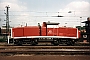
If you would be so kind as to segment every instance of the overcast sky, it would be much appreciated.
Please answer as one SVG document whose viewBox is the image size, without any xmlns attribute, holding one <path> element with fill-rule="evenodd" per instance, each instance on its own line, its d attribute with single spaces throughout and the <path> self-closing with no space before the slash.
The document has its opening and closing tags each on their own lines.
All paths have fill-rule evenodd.
<svg viewBox="0 0 90 60">
<path fill-rule="evenodd" d="M 7 19 L 4 17 L 6 17 L 4 13 L 6 12 L 6 8 L 5 7 L 9 5 L 10 9 L 9 7 L 9 15 L 10 25 L 12 26 L 16 26 L 25 25 L 27 22 L 27 25 L 37 25 L 38 23 L 42 24 L 43 20 L 44 21 L 59 22 L 60 24 L 60 26 L 64 26 L 64 25 L 72 27 L 80 25 L 83 25 L 79 22 L 84 21 L 88 18 L 86 17 L 90 17 L 90 0 L 0 0 L 0 26 L 1 26 L 6 23 L 5 22 L 4 20 Z M 51 17 L 53 16 L 57 16 L 60 15 L 65 16 L 63 17 Z M 71 11 L 71 13 L 67 13 L 70 11 Z M 80 18 L 81 17 L 83 18 Z"/>
</svg>

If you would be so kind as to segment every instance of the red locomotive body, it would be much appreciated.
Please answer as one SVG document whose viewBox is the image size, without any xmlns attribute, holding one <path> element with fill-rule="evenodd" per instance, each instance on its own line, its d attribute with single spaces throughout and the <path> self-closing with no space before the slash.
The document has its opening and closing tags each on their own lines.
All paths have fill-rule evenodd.
<svg viewBox="0 0 90 60">
<path fill-rule="evenodd" d="M 64 28 L 60 27 L 59 30 L 59 35 L 62 36 L 74 37 L 78 37 L 77 35 L 77 31 L 78 32 L 76 28 L 68 28 L 62 27 Z"/>
<path fill-rule="evenodd" d="M 48 41 L 49 40 L 52 44 L 56 45 L 63 44 L 61 43 L 66 44 L 71 44 L 72 45 L 76 42 L 74 41 L 78 41 L 77 40 L 80 36 L 80 34 L 77 28 L 73 28 L 63 27 L 51 28 L 47 28 L 47 24 L 54 25 L 50 23 L 46 23 L 45 25 L 45 21 L 43 25 L 45 26 L 32 26 L 22 27 L 12 28 L 11 31 L 11 37 L 14 41 L 15 44 L 22 44 L 26 42 L 27 44 L 27 39 L 29 43 L 30 41 L 30 44 L 35 44 L 33 45 L 39 44 L 37 43 L 44 40 L 42 39 L 47 39 L 43 41 Z M 58 25 L 58 23 L 53 23 L 56 25 Z M 41 39 L 43 40 L 40 40 Z"/>
<path fill-rule="evenodd" d="M 19 37 L 23 36 L 23 28 L 21 27 L 17 27 L 19 28 L 13 28 L 12 31 L 14 32 L 11 32 L 13 38 L 14 37 Z M 16 34 L 16 32 L 17 32 L 17 33 Z"/>
<path fill-rule="evenodd" d="M 21 27 L 13 28 L 12 31 L 12 37 L 20 37 L 33 36 L 39 36 L 39 27 L 35 26 L 32 26 L 28 27 Z"/>
<path fill-rule="evenodd" d="M 41 32 L 42 36 L 46 36 L 46 27 L 41 27 Z"/>
<path fill-rule="evenodd" d="M 39 27 L 35 26 L 30 26 L 32 27 L 24 27 L 24 33 L 23 31 L 24 35 L 25 36 L 39 36 Z"/>
<path fill-rule="evenodd" d="M 46 28 L 45 27 L 42 27 L 42 29 L 41 29 L 41 36 L 46 36 L 46 33 L 47 33 L 47 36 L 64 36 L 64 37 L 75 37 L 78 38 L 80 36 L 78 35 L 79 34 L 76 28 L 65 28 L 65 27 L 59 27 L 59 28 L 47 28 L 47 32 L 46 32 Z M 12 32 L 12 37 L 28 37 L 28 36 L 40 36 L 40 34 L 39 33 L 40 31 L 39 31 L 39 27 L 35 26 L 34 27 L 32 26 L 32 27 L 18 27 L 18 28 L 14 28 L 12 29 L 13 32 Z M 77 33 L 78 33 L 78 34 Z"/>
</svg>

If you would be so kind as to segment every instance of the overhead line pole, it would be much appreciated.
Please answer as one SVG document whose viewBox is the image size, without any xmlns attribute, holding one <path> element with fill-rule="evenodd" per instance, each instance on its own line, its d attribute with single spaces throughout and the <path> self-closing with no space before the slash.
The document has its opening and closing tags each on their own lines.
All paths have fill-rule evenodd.
<svg viewBox="0 0 90 60">
<path fill-rule="evenodd" d="M 6 34 L 10 33 L 9 32 L 9 7 L 10 9 L 9 5 L 5 7 L 6 9 Z"/>
</svg>

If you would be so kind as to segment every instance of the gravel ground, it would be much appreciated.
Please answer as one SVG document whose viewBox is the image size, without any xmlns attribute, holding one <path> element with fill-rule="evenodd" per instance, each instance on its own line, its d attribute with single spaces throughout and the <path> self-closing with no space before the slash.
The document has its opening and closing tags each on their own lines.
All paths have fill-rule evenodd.
<svg viewBox="0 0 90 60">
<path fill-rule="evenodd" d="M 90 56 L 89 55 L 85 56 L 87 55 L 80 55 L 82 56 L 78 55 L 80 56 L 75 55 L 77 56 L 73 55 L 36 55 L 32 56 L 34 55 L 30 56 L 26 56 L 20 55 L 21 56 L 16 55 L 18 56 L 0 56 L 0 60 L 90 60 Z"/>
</svg>

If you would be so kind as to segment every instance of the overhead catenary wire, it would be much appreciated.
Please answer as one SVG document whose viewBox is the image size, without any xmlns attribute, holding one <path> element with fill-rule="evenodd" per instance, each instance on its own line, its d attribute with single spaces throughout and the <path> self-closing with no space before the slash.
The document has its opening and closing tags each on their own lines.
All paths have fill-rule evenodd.
<svg viewBox="0 0 90 60">
<path fill-rule="evenodd" d="M 67 16 L 59 15 L 61 16 L 56 15 L 48 16 L 47 15 L 43 16 L 37 16 L 39 15 L 35 16 L 31 16 L 32 17 L 81 17 L 79 16 Z M 31 15 L 8 15 L 11 16 L 29 16 Z M 0 15 L 1 16 L 7 16 L 5 15 Z M 81 16 L 84 17 L 89 17 L 87 16 Z"/>
<path fill-rule="evenodd" d="M 33 16 L 33 17 L 53 17 L 48 15 L 50 13 L 52 14 L 52 13 L 57 13 L 57 15 L 59 15 L 60 13 L 68 13 L 68 11 L 63 11 L 61 12 L 60 10 L 59 12 L 46 12 L 46 11 L 14 11 L 14 10 L 11 10 L 9 11 L 11 14 L 14 14 L 14 13 L 18 14 L 18 13 L 21 13 L 22 14 L 23 12 L 27 13 L 30 12 L 30 13 L 35 13 L 39 15 L 40 13 L 42 13 L 47 16 L 43 16 L 43 15 L 42 16 Z M 28 16 L 28 15 L 10 15 L 10 16 Z M 80 17 L 80 16 L 65 16 L 65 17 Z M 4 10 L 0 10 L 0 11 L 4 11 Z M 4 15 L 0 15 L 0 16 L 4 16 Z M 87 17 L 87 16 L 83 16 L 83 17 Z M 77 12 L 80 12 L 80 11 L 77 11 Z M 81 12 L 83 12 L 82 10 Z M 54 18 L 55 16 L 53 16 Z M 56 16 L 57 18 L 58 16 Z M 76 12 L 76 11 L 75 12 Z"/>
</svg>

